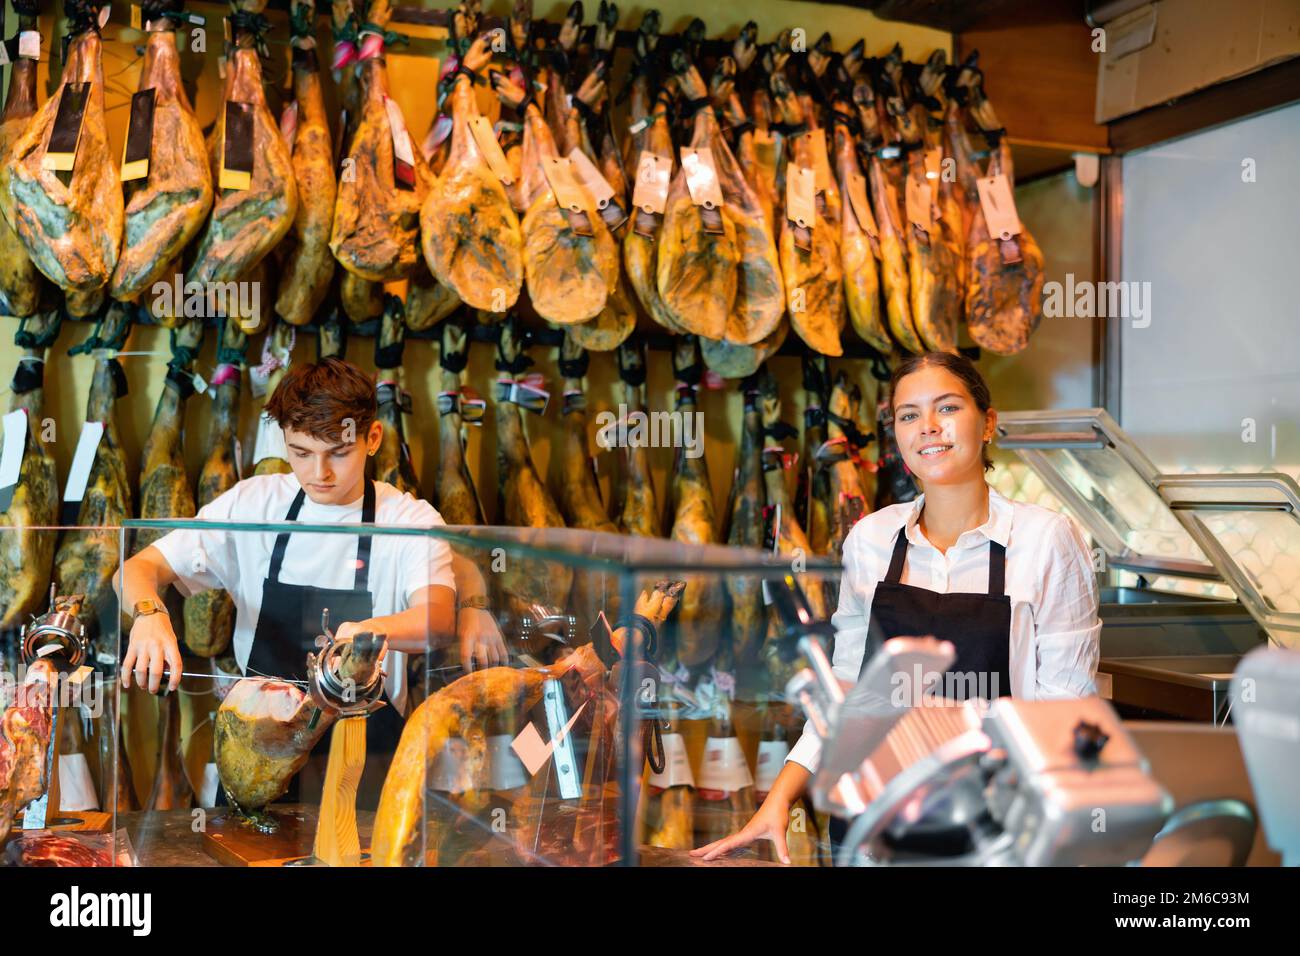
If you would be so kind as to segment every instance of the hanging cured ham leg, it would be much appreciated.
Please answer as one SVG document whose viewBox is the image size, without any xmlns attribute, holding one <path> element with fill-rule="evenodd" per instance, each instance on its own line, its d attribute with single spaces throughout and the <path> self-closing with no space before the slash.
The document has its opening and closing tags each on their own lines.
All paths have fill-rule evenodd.
<svg viewBox="0 0 1300 956">
<path fill-rule="evenodd" d="M 648 537 L 661 537 L 662 533 L 660 518 L 647 452 L 643 443 L 627 441 L 623 452 L 622 501 L 617 521 L 620 532 Z M 646 372 L 643 347 L 625 343 L 618 351 L 620 383 L 619 388 L 620 404 L 627 408 L 629 416 L 638 412 L 645 414 L 644 392 Z"/>
<path fill-rule="evenodd" d="M 694 447 L 678 447 L 672 481 L 674 512 L 670 538 L 687 545 L 718 544 L 713 496 L 704 450 L 703 429 L 694 435 Z M 674 624 L 675 646 L 678 663 L 688 668 L 696 668 L 708 662 L 716 652 L 725 617 L 725 590 L 714 576 L 700 575 L 686 578 L 687 587 L 679 604 Z M 683 422 L 689 421 L 693 429 L 701 418 L 696 409 L 696 391 L 703 377 L 703 368 L 695 338 L 687 335 L 679 341 L 674 351 L 673 362 L 676 379 L 676 410 Z"/>
<path fill-rule="evenodd" d="M 218 194 L 186 280 L 203 284 L 242 281 L 285 236 L 294 223 L 299 197 L 289 150 L 265 102 L 255 17 L 264 9 L 266 0 L 240 0 L 237 11 L 229 18 L 235 48 L 229 60 L 223 99 L 209 148 Z M 228 170 L 224 182 L 220 171 Z"/>
<path fill-rule="evenodd" d="M 384 433 L 374 463 L 376 480 L 385 482 L 416 498 L 420 497 L 419 481 L 405 439 L 401 415 L 410 413 L 411 397 L 403 388 L 404 376 L 401 364 L 405 332 L 402 303 L 396 296 L 386 294 L 380 332 L 375 345 L 375 364 L 378 371 L 377 393 L 378 419 L 383 426 Z"/>
<path fill-rule="evenodd" d="M 104 109 L 104 83 L 98 17 L 103 4 L 97 0 L 72 0 L 66 7 L 70 40 L 60 89 L 36 114 L 0 170 L 0 189 L 5 215 L 38 270 L 68 293 L 90 294 L 107 284 L 117 264 L 123 229 L 123 197 L 117 166 L 110 152 Z M 52 154 L 49 149 L 56 117 L 65 98 L 82 106 L 80 127 L 61 130 L 55 144 L 68 143 Z"/>
<path fill-rule="evenodd" d="M 762 424 L 758 401 L 757 384 L 751 376 L 740 385 L 744 396 L 743 429 L 737 452 L 737 475 L 732 495 L 727 545 L 761 549 L 763 542 L 763 510 L 766 500 L 761 468 Z M 760 581 L 748 574 L 727 577 L 726 588 L 730 599 L 731 647 L 737 662 L 743 665 L 755 661 L 763 640 L 766 627 Z"/>
<path fill-rule="evenodd" d="M 527 93 L 500 73 L 492 75 L 494 88 L 503 101 L 524 114 L 522 171 L 527 209 L 522 226 L 525 274 L 530 299 L 539 316 L 562 325 L 584 322 L 599 316 L 618 284 L 618 249 L 605 222 L 597 213 L 594 199 L 577 181 L 567 157 L 561 157 L 540 108 Z"/>
<path fill-rule="evenodd" d="M 440 453 L 436 483 L 437 503 L 440 514 L 449 525 L 478 525 L 484 523 L 477 492 L 465 461 L 464 425 L 468 402 L 475 401 L 475 424 L 481 424 L 483 401 L 468 393 L 462 384 L 462 374 L 468 361 L 468 338 L 464 327 L 453 319 L 443 325 L 439 362 L 441 390 L 438 395 Z"/>
<path fill-rule="evenodd" d="M 413 269 L 419 254 L 417 239 L 420 212 L 432 178 L 422 155 L 415 151 L 397 102 L 390 97 L 381 33 L 392 13 L 388 0 L 362 0 L 360 10 L 367 23 L 361 34 L 362 113 L 360 123 L 347 149 L 352 175 L 342 178 L 338 185 L 330 247 L 340 265 L 359 278 L 373 283 L 405 278 Z"/>
<path fill-rule="evenodd" d="M 966 322 L 972 338 L 978 345 L 1003 355 L 1014 354 L 1024 349 L 1042 317 L 1044 274 L 1043 257 L 1038 244 L 1017 219 L 1003 233 L 993 234 L 982 203 L 976 206 L 968 238 L 969 260 Z M 991 154 L 985 178 L 1003 186 L 1003 204 L 1014 186 L 1014 173 L 1010 148 L 982 87 L 982 73 L 974 68 L 962 70 L 959 80 L 967 91 L 971 114 L 989 142 Z"/>
<path fill-rule="evenodd" d="M 465 54 L 452 93 L 453 126 L 451 152 L 421 211 L 420 234 L 425 259 L 434 277 L 451 289 L 470 307 L 501 312 L 515 305 L 523 280 L 523 239 L 517 218 L 500 180 L 491 172 L 469 128 L 479 113 L 474 101 L 473 77 L 488 64 L 491 54 L 489 38 L 480 36 Z"/>
<path fill-rule="evenodd" d="M 881 309 L 880 285 L 877 261 L 880 256 L 880 238 L 869 202 L 866 180 L 859 167 L 853 129 L 857 124 L 848 104 L 841 99 L 835 104 L 834 125 L 834 155 L 842 202 L 840 248 L 846 307 L 854 329 L 863 340 L 884 355 L 889 355 L 893 347 L 887 329 L 887 320 Z"/>
<path fill-rule="evenodd" d="M 569 691 L 588 699 L 604 686 L 606 667 L 589 643 L 552 666 L 528 669 L 492 668 L 467 675 L 430 697 L 409 717 L 388 772 L 375 819 L 371 851 L 373 866 L 438 865 L 437 852 L 432 844 L 426 848 L 422 837 L 429 756 L 440 753 L 448 739 L 463 738 L 467 747 L 466 762 L 470 779 L 480 779 L 488 756 L 485 735 L 475 731 L 489 725 L 496 715 L 526 712 L 540 701 L 546 681 L 561 681 Z M 634 610 L 657 627 L 662 625 L 678 602 L 684 585 L 665 581 L 642 593 Z M 620 627 L 612 635 L 613 648 L 620 654 L 631 636 L 628 628 Z"/>
<path fill-rule="evenodd" d="M 289 133 L 293 173 L 300 197 L 293 225 L 284 243 L 287 248 L 275 304 L 276 313 L 292 326 L 309 323 L 326 298 L 336 263 L 329 246 L 337 188 L 334 171 L 333 146 L 323 99 L 315 36 L 315 3 L 311 0 L 292 0 L 290 21 L 291 29 L 293 99 L 280 123 Z"/>
<path fill-rule="evenodd" d="M 12 205 L 7 199 L 7 186 L 3 181 L 6 173 L 0 172 L 0 236 L 0 313 L 22 317 L 32 316 L 38 308 L 43 278 L 10 223 Z M 0 170 L 8 167 L 13 147 L 26 131 L 37 108 L 36 89 L 37 59 L 21 54 L 10 66 L 10 84 L 3 114 L 0 118 Z M 20 0 L 12 5 L 17 13 L 20 32 L 37 31 L 39 4 L 30 0 Z"/>
<path fill-rule="evenodd" d="M 10 412 L 24 411 L 28 430 L 17 481 L 7 508 L 0 515 L 0 631 L 19 627 L 47 604 L 56 536 L 46 529 L 57 526 L 59 517 L 59 495 L 56 464 L 44 440 L 45 430 L 44 374 L 46 353 L 58 337 L 61 321 L 61 309 L 51 306 L 20 322 L 14 345 L 23 350 L 11 384 Z"/>
<path fill-rule="evenodd" d="M 126 182 L 125 231 L 122 252 L 108 289 L 112 297 L 133 302 L 160 280 L 170 282 L 180 255 L 201 228 L 213 203 L 213 186 L 202 132 L 182 84 L 175 28 L 181 16 L 180 4 L 154 0 L 144 5 L 143 14 L 149 32 L 139 90 L 152 90 L 152 123 L 148 133 L 147 175 Z"/>
<path fill-rule="evenodd" d="M 860 473 L 853 460 L 857 455 L 856 443 L 862 440 L 852 419 L 853 389 L 842 370 L 836 377 L 826 412 L 828 438 L 817 452 L 818 464 L 830 471 L 830 543 L 829 554 L 836 558 L 842 558 L 844 542 L 853 525 L 871 511 L 872 496 L 868 495 Z"/>
</svg>

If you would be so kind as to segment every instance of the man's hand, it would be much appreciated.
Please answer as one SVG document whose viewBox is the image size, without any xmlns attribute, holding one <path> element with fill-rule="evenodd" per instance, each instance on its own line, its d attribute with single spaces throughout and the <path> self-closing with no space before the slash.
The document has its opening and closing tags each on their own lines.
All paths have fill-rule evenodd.
<svg viewBox="0 0 1300 956">
<path fill-rule="evenodd" d="M 473 672 L 476 661 L 480 669 L 508 664 L 508 655 L 503 636 L 493 615 L 485 609 L 465 607 L 459 610 L 457 616 L 457 634 L 462 666 L 466 672 Z"/>
<path fill-rule="evenodd" d="M 333 629 L 336 640 L 353 639 L 358 633 L 366 633 L 379 634 L 386 638 L 381 628 L 376 627 L 377 622 L 368 621 L 360 622 L 343 622 L 338 627 Z M 378 655 L 378 661 L 383 661 L 388 651 L 388 644 L 386 639 Z"/>
<path fill-rule="evenodd" d="M 167 686 L 169 691 L 175 691 L 180 685 L 183 667 L 178 640 L 168 614 L 164 612 L 145 615 L 137 618 L 131 627 L 127 652 L 121 666 L 122 687 L 131 688 L 133 675 L 137 687 L 147 687 L 150 693 L 157 693 L 161 684 L 164 669 L 170 669 L 170 678 Z"/>
</svg>

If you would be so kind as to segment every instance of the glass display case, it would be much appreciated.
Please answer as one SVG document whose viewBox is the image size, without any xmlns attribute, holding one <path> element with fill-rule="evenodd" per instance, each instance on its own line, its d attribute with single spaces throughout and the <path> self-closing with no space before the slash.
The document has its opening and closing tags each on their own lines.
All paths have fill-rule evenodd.
<svg viewBox="0 0 1300 956">
<path fill-rule="evenodd" d="M 1285 517 L 1287 479 L 1278 478 L 1279 485 L 1251 486 L 1255 508 L 1241 508 L 1243 493 L 1227 492 L 1228 507 L 1217 511 L 1208 501 L 1196 502 L 1193 489 L 1209 499 L 1223 496 L 1207 489 L 1240 488 L 1238 476 L 1164 476 L 1118 424 L 1102 409 L 1002 413 L 998 421 L 999 446 L 1015 451 L 1039 475 L 1086 530 L 1103 554 L 1097 571 L 1115 571 L 1119 584 L 1109 581 L 1101 589 L 1101 656 L 1098 689 L 1128 717 L 1173 717 L 1220 722 L 1228 717 L 1230 676 L 1243 654 L 1267 641 L 1265 629 L 1276 636 L 1296 618 L 1285 617 L 1286 589 L 1280 578 L 1290 574 L 1283 559 L 1272 574 L 1260 561 L 1294 551 L 1271 523 Z M 1284 616 L 1267 617 L 1270 600 Z M 1210 588 L 1213 597 L 1188 592 Z M 1259 538 L 1258 553 L 1246 544 Z M 1209 524 L 1226 536 L 1218 541 Z M 1132 577 L 1136 586 L 1125 586 L 1124 576 Z M 1291 575 L 1292 594 L 1300 574 Z"/>
<path fill-rule="evenodd" d="M 102 690 L 102 714 L 82 743 L 102 821 L 59 834 L 61 851 L 134 865 L 682 865 L 689 850 L 743 827 L 803 729 L 803 715 L 785 699 L 786 682 L 803 666 L 793 640 L 784 640 L 771 589 L 798 587 L 815 619 L 830 617 L 839 566 L 794 548 L 781 553 L 571 530 L 468 527 L 409 527 L 130 520 L 115 534 L 110 566 L 153 543 L 181 578 L 157 614 L 179 637 L 182 659 L 179 691 L 169 693 L 119 685 L 130 627 L 109 584 L 96 605 L 86 654 Z M 796 863 L 826 863 L 826 823 L 807 804 L 791 812 L 791 848 Z M 371 602 L 361 607 L 350 600 L 363 566 Z M 278 575 L 271 574 L 279 536 L 291 531 Z M 765 844 L 727 865 L 761 865 Z M 357 552 L 362 530 L 371 538 L 368 552 Z M 460 598 L 436 590 L 455 581 Z"/>
</svg>

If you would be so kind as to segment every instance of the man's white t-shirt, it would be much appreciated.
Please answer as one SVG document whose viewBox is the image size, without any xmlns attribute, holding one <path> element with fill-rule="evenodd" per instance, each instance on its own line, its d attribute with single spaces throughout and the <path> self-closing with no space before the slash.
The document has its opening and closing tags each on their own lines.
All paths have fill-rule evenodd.
<svg viewBox="0 0 1300 956">
<path fill-rule="evenodd" d="M 177 587 L 185 597 L 211 588 L 229 591 L 237 608 L 232 650 L 240 667 L 245 672 L 261 607 L 262 591 L 276 537 L 276 533 L 211 529 L 176 529 L 154 543 L 178 578 Z M 373 617 L 385 616 L 406 610 L 413 595 L 424 587 L 439 585 L 455 589 L 448 543 L 423 535 L 373 534 L 367 587 L 373 598 Z M 353 588 L 359 537 L 354 534 L 293 532 L 289 537 L 279 578 L 282 583 L 332 589 Z M 293 474 L 272 474 L 245 479 L 198 511 L 198 520 L 220 522 L 283 522 L 301 486 Z M 446 524 L 440 514 L 427 502 L 376 481 L 375 525 L 414 529 Z M 307 496 L 297 518 L 298 525 L 352 524 L 361 522 L 363 498 L 346 505 L 320 505 Z M 386 659 L 386 694 L 399 711 L 404 713 L 406 697 L 406 655 L 391 651 Z"/>
</svg>

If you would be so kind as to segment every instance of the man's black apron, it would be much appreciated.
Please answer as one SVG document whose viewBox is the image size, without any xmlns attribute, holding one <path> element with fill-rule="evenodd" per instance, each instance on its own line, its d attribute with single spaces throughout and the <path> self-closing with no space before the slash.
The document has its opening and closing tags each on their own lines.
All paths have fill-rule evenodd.
<svg viewBox="0 0 1300 956">
<path fill-rule="evenodd" d="M 289 538 L 288 531 L 278 534 L 262 591 L 261 609 L 244 673 L 305 682 L 307 654 L 316 652 L 315 639 L 321 632 L 322 611 L 328 607 L 331 632 L 343 623 L 365 621 L 373 615 L 373 598 L 367 587 L 372 537 L 364 534 L 358 537 L 353 587 L 345 590 L 283 583 L 279 577 Z M 383 780 L 401 734 L 403 720 L 390 701 L 367 717 L 367 762 L 358 791 L 357 808 L 376 809 Z M 321 798 L 332 729 L 321 737 L 304 768 L 296 775 L 282 801 L 318 804 Z M 374 483 L 367 478 L 363 497 L 362 524 L 375 523 L 376 494 Z M 295 522 L 305 501 L 305 491 L 300 489 L 284 520 Z M 387 668 L 394 666 L 389 658 Z"/>
<path fill-rule="evenodd" d="M 1010 650 L 1011 601 L 1005 590 L 1005 547 L 994 540 L 989 543 L 988 593 L 940 592 L 901 583 L 908 545 L 905 525 L 898 533 L 887 575 L 876 587 L 872 603 L 867 641 L 859 674 L 883 641 L 900 636 L 929 636 L 953 643 L 957 656 L 943 679 L 941 694 L 956 699 L 967 699 L 971 681 L 962 678 L 975 674 L 975 697 L 984 691 L 993 696 L 1010 696 L 1009 654 Z M 847 832 L 847 825 L 838 818 L 830 819 L 831 851 L 838 853 L 839 844 Z"/>
</svg>

